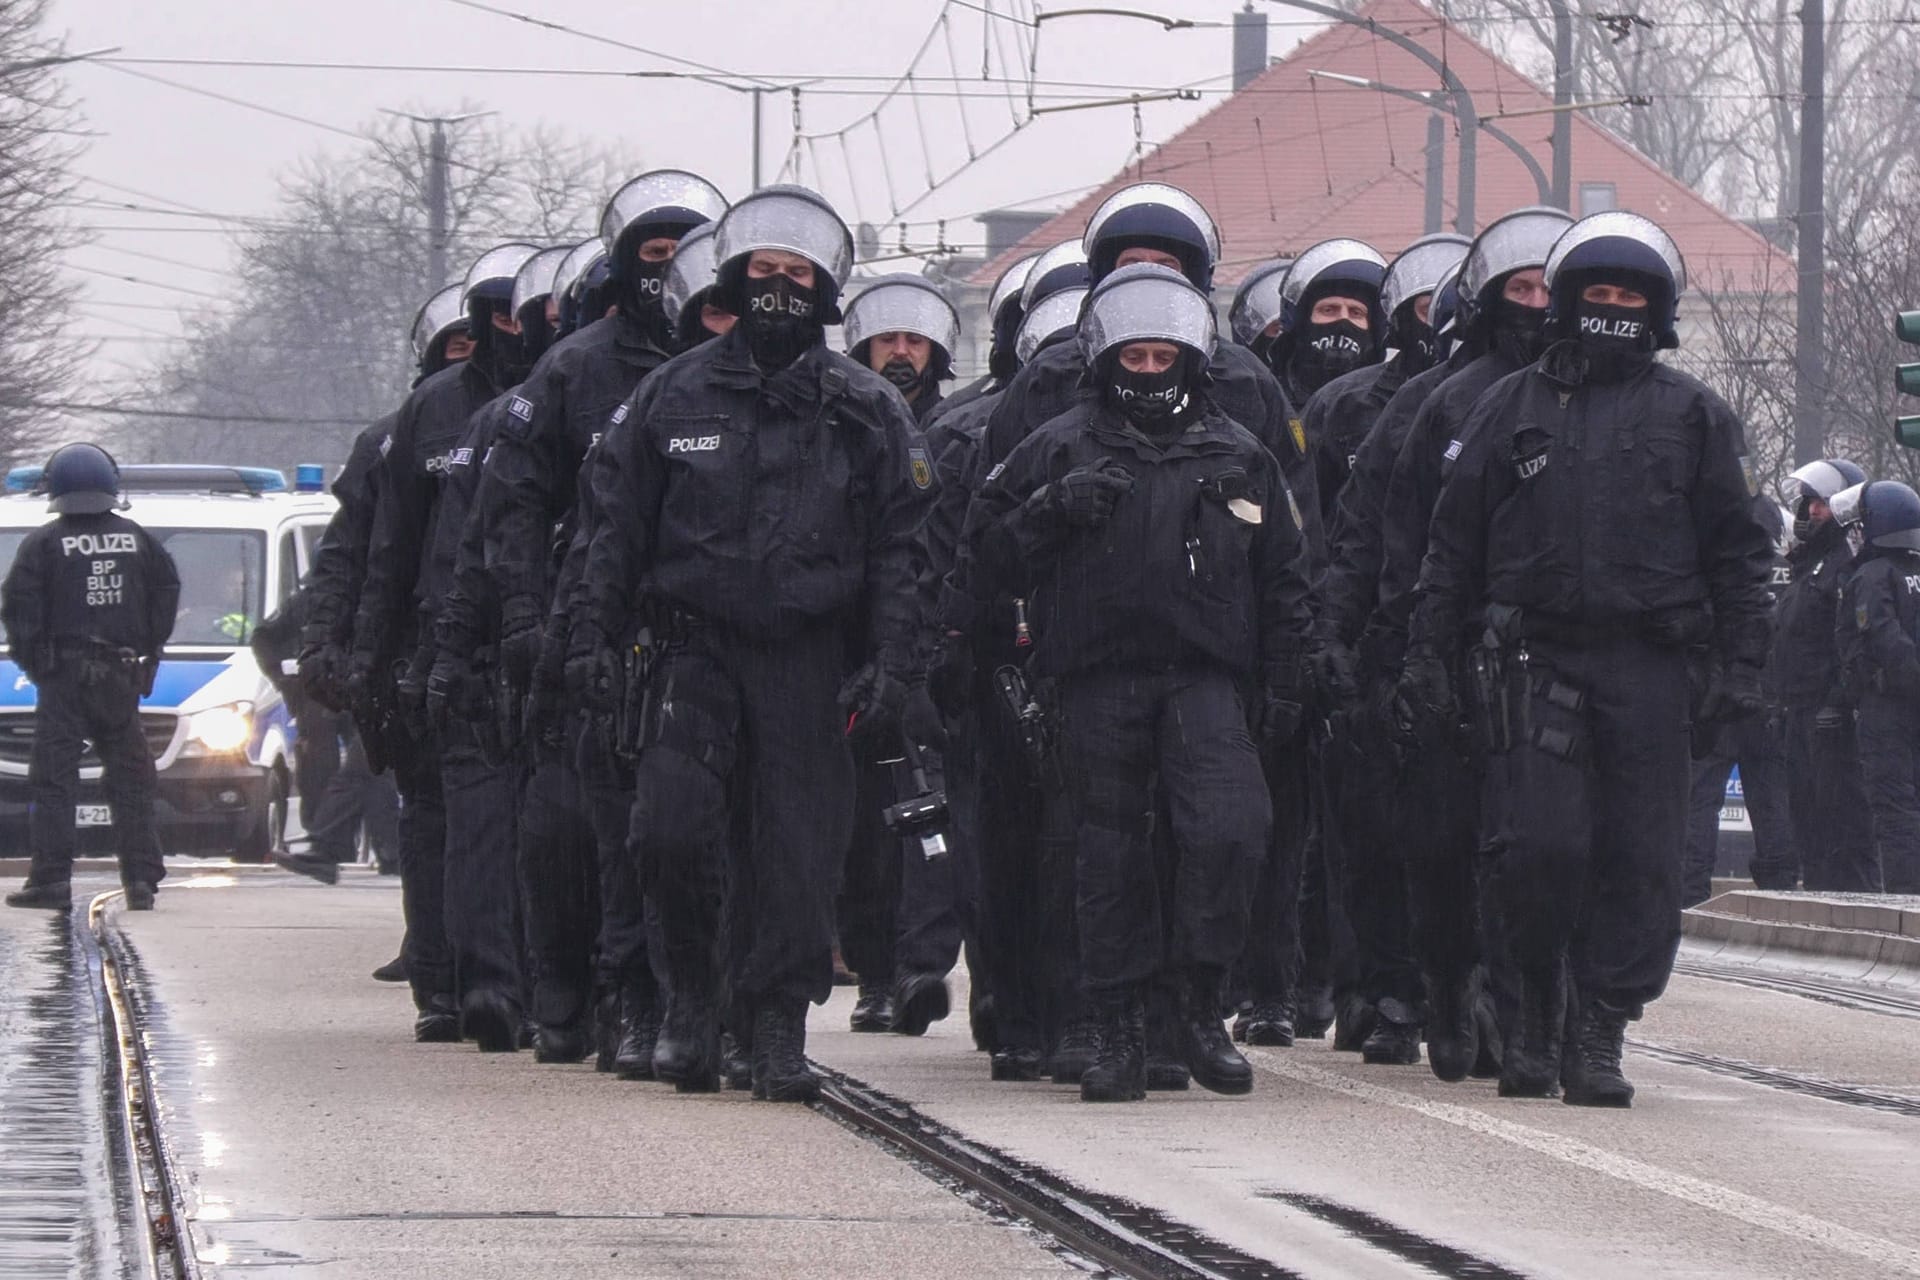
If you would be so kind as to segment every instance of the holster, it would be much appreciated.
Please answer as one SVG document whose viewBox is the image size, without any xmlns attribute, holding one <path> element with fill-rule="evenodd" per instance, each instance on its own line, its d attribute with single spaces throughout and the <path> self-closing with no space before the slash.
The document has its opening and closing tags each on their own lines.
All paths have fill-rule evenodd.
<svg viewBox="0 0 1920 1280">
<path fill-rule="evenodd" d="M 1000 713 L 1020 742 L 1031 778 L 1042 785 L 1057 785 L 1062 779 L 1059 757 L 1057 720 L 1049 711 L 1044 700 L 1044 691 L 1034 689 L 1021 667 L 1006 663 L 995 670 L 994 681 Z"/>
</svg>

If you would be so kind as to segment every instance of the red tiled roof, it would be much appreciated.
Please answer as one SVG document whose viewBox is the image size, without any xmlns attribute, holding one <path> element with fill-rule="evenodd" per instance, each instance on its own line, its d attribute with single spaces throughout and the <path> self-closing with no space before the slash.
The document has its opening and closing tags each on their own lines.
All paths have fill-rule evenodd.
<svg viewBox="0 0 1920 1280">
<path fill-rule="evenodd" d="M 1215 282 L 1229 287 L 1253 264 L 1335 236 L 1360 237 L 1390 257 L 1424 231 L 1427 109 L 1425 104 L 1308 76 L 1310 71 L 1334 72 L 1413 90 L 1438 89 L 1440 77 L 1411 53 L 1354 25 L 1336 23 L 1300 44 L 1289 55 L 1153 152 L 1033 232 L 972 276 L 976 283 L 989 283 L 1016 257 L 1080 235 L 1089 216 L 1112 191 L 1143 178 L 1178 185 L 1203 203 L 1219 222 L 1224 254 Z M 1679 243 L 1695 288 L 1718 289 L 1768 277 L 1776 288 L 1792 286 L 1791 260 L 1605 128 L 1576 113 L 1572 124 L 1575 209 L 1581 182 L 1612 182 L 1617 207 L 1641 212 L 1659 222 Z M 1445 61 L 1470 91 L 1481 116 L 1551 105 L 1551 95 L 1415 0 L 1375 0 L 1356 14 L 1410 36 Z M 1512 208 L 1540 202 L 1537 184 L 1520 160 L 1483 129 L 1479 132 L 1475 213 L 1480 226 Z M 1496 121 L 1551 172 L 1551 114 Z M 1446 114 L 1445 227 L 1453 228 L 1458 173 L 1456 129 Z"/>
</svg>

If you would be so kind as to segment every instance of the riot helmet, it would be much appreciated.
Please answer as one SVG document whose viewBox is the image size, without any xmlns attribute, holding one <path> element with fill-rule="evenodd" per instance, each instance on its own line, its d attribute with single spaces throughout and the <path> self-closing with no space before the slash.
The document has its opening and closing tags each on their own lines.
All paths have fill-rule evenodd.
<svg viewBox="0 0 1920 1280">
<path fill-rule="evenodd" d="M 990 374 L 997 382 L 1005 383 L 1017 372 L 1020 362 L 1016 354 L 1018 332 L 1024 313 L 1022 303 L 1024 285 L 1039 255 L 1031 254 L 1017 260 L 1002 272 L 989 294 L 988 318 L 991 329 L 988 365 Z"/>
<path fill-rule="evenodd" d="M 433 294 L 417 312 L 411 331 L 411 343 L 417 367 L 422 376 L 430 375 L 451 362 L 447 356 L 448 341 L 455 336 L 469 336 L 470 331 L 467 314 L 463 302 L 463 284 L 450 284 Z"/>
<path fill-rule="evenodd" d="M 525 356 L 525 345 L 516 325 L 510 329 L 496 326 L 496 316 L 512 325 L 511 304 L 514 281 L 523 265 L 540 251 L 538 247 L 524 242 L 508 242 L 483 252 L 468 271 L 463 288 L 463 298 L 473 335 L 474 350 L 470 360 L 502 391 L 523 379 L 531 363 Z"/>
<path fill-rule="evenodd" d="M 1556 240 L 1573 222 L 1563 210 L 1534 205 L 1505 214 L 1480 232 L 1467 252 L 1458 279 L 1459 303 L 1456 324 L 1460 340 L 1495 347 L 1517 363 L 1528 364 L 1539 357 L 1545 345 L 1545 310 L 1505 298 L 1508 281 L 1518 272 L 1542 269 Z"/>
<path fill-rule="evenodd" d="M 558 300 L 560 333 L 562 337 L 601 317 L 597 316 L 587 317 L 582 315 L 579 304 L 581 280 L 590 269 L 606 260 L 605 251 L 597 237 L 574 246 L 555 273 L 554 290 Z"/>
<path fill-rule="evenodd" d="M 1435 302 L 1442 278 L 1457 270 L 1471 242 L 1467 237 L 1452 233 L 1435 233 L 1416 240 L 1390 263 L 1381 286 L 1381 308 L 1387 317 L 1387 345 L 1399 352 L 1410 374 L 1431 366 L 1437 357 Z M 1428 318 L 1423 322 L 1418 315 L 1418 299 L 1423 296 L 1429 297 Z"/>
<path fill-rule="evenodd" d="M 556 339 L 557 320 L 549 320 L 549 304 L 554 295 L 556 272 L 573 251 L 570 246 L 558 246 L 542 250 L 527 260 L 515 277 L 511 292 L 511 313 L 520 325 L 525 354 L 530 362 L 538 359 Z"/>
<path fill-rule="evenodd" d="M 1116 269 L 1119 257 L 1129 248 L 1145 248 L 1167 253 L 1179 261 L 1181 273 L 1203 293 L 1211 288 L 1213 270 L 1220 257 L 1220 238 L 1214 219 L 1193 196 L 1169 184 L 1143 181 L 1123 188 L 1108 197 L 1089 219 L 1082 243 L 1096 283 Z"/>
<path fill-rule="evenodd" d="M 720 264 L 716 299 L 738 318 L 755 363 L 765 370 L 782 369 L 824 338 L 824 326 L 840 322 L 839 296 L 851 272 L 855 252 L 851 233 L 823 196 L 802 186 L 782 184 L 764 188 L 739 201 L 719 222 L 716 254 Z M 794 258 L 806 263 L 810 283 L 801 283 L 802 269 Z M 756 253 L 768 271 L 753 275 Z"/>
<path fill-rule="evenodd" d="M 911 400 L 940 381 L 952 378 L 952 358 L 958 343 L 960 324 L 956 310 L 935 286 L 921 276 L 901 273 L 879 277 L 867 285 L 845 308 L 843 335 L 849 357 L 872 369 L 873 343 L 884 335 L 903 333 L 924 338 L 928 345 L 926 362 L 916 368 L 911 354 L 896 350 L 876 371 Z"/>
<path fill-rule="evenodd" d="M 1878 481 L 1865 485 L 1860 501 L 1862 534 L 1867 545 L 1878 549 L 1920 551 L 1920 496 L 1910 486 L 1898 481 Z"/>
<path fill-rule="evenodd" d="M 59 514 L 102 514 L 120 506 L 120 474 L 116 462 L 105 450 L 91 443 L 75 443 L 56 450 L 45 466 L 41 482 L 49 498 L 49 510 Z"/>
<path fill-rule="evenodd" d="M 1276 373 L 1284 373 L 1292 386 L 1310 395 L 1335 377 L 1379 360 L 1384 340 L 1385 321 L 1380 294 L 1388 264 L 1375 249 L 1357 240 L 1343 238 L 1323 241 L 1304 251 L 1290 266 L 1280 284 L 1281 330 L 1267 356 Z M 1329 298 L 1346 298 L 1364 307 L 1367 320 L 1364 327 L 1351 317 L 1314 320 L 1315 306 Z"/>
<path fill-rule="evenodd" d="M 1215 347 L 1217 332 L 1212 306 L 1205 294 L 1181 274 L 1159 264 L 1141 263 L 1116 269 L 1094 287 L 1082 310 L 1078 334 L 1086 362 L 1102 400 L 1143 431 L 1156 434 L 1178 426 L 1204 376 Z M 1172 361 L 1135 368 L 1128 352 L 1152 355 L 1152 347 L 1174 347 Z"/>
<path fill-rule="evenodd" d="M 1281 324 L 1283 308 L 1280 292 L 1293 259 L 1277 258 L 1256 265 L 1243 276 L 1237 288 L 1228 313 L 1230 331 L 1234 341 L 1253 350 L 1264 360 Z"/>
<path fill-rule="evenodd" d="M 717 224 L 707 223 L 692 229 L 680 241 L 669 268 L 662 292 L 662 309 L 679 349 L 687 349 L 714 335 L 702 324 L 702 317 L 717 282 Z"/>
<path fill-rule="evenodd" d="M 1549 294 L 1548 330 L 1557 338 L 1589 337 L 1600 331 L 1615 332 L 1634 348 L 1648 352 L 1678 347 L 1677 304 L 1686 284 L 1685 266 L 1677 245 L 1661 227 L 1643 216 L 1623 210 L 1612 210 L 1583 217 L 1556 240 L 1544 263 Z M 1583 301 L 1583 290 L 1598 282 L 1631 287 L 1648 298 L 1645 309 L 1608 307 Z"/>
<path fill-rule="evenodd" d="M 1092 278 L 1084 248 L 1078 241 L 1066 241 L 1049 248 L 1037 256 L 1025 279 L 1021 292 L 1022 310 L 1029 310 L 1048 294 L 1063 288 L 1090 287 Z"/>
<path fill-rule="evenodd" d="M 1807 464 L 1792 472 L 1784 488 L 1793 512 L 1793 532 L 1796 539 L 1805 542 L 1819 526 L 1810 513 L 1814 500 L 1827 504 L 1830 518 L 1835 495 L 1844 490 L 1864 483 L 1866 478 L 1863 470 L 1851 461 L 1843 459 L 1824 459 Z"/>
<path fill-rule="evenodd" d="M 679 169 L 661 169 L 636 176 L 616 191 L 604 207 L 599 224 L 600 241 L 607 255 L 621 309 L 645 328 L 658 345 L 663 345 L 667 327 L 660 306 L 661 290 L 673 253 L 643 261 L 641 247 L 652 239 L 679 241 L 691 228 L 720 218 L 729 206 L 715 186 L 697 175 Z"/>
<path fill-rule="evenodd" d="M 1086 285 L 1051 292 L 1023 316 L 1015 339 L 1014 350 L 1020 365 L 1028 362 L 1040 348 L 1059 336 L 1073 331 L 1077 326 L 1083 305 L 1090 291 Z"/>
<path fill-rule="evenodd" d="M 1832 521 L 1842 530 L 1851 550 L 1856 555 L 1863 549 L 1865 542 L 1861 523 L 1862 513 L 1862 499 L 1867 485 L 1863 482 L 1836 492 L 1828 501 Z"/>
</svg>

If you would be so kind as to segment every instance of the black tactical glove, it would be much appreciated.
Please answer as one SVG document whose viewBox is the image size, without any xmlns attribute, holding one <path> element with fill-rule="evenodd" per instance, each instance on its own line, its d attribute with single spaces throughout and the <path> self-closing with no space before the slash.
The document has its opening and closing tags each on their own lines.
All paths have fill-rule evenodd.
<svg viewBox="0 0 1920 1280">
<path fill-rule="evenodd" d="M 948 734 L 944 716 L 932 697 L 927 683 L 922 681 L 909 685 L 902 713 L 902 727 L 907 737 L 920 747 L 944 751 L 948 743 Z"/>
<path fill-rule="evenodd" d="M 344 654 L 332 643 L 305 646 L 297 656 L 298 680 L 303 691 L 313 700 L 329 710 L 340 711 L 346 710 L 345 680 L 347 663 Z"/>
<path fill-rule="evenodd" d="M 522 595 L 508 598 L 501 603 L 498 648 L 501 666 L 512 688 L 522 690 L 528 689 L 542 649 L 544 614 L 536 597 Z"/>
<path fill-rule="evenodd" d="M 370 724 L 378 722 L 382 689 L 380 679 L 370 658 L 356 652 L 348 669 L 344 689 L 348 710 L 357 717 Z"/>
<path fill-rule="evenodd" d="M 427 714 L 427 684 L 432 665 L 431 653 L 423 648 L 397 676 L 395 683 L 395 701 L 403 725 L 414 741 L 427 741 L 433 729 Z"/>
<path fill-rule="evenodd" d="M 837 698 L 838 706 L 849 715 L 847 736 L 860 740 L 869 740 L 898 729 L 902 710 L 907 698 L 907 688 L 902 682 L 875 662 L 869 662 L 844 684 Z"/>
<path fill-rule="evenodd" d="M 1360 697 L 1357 656 L 1351 647 L 1338 640 L 1328 640 L 1313 656 L 1313 669 L 1317 693 L 1328 713 L 1356 705 Z"/>
<path fill-rule="evenodd" d="M 1765 710 L 1761 668 L 1751 663 L 1737 662 L 1715 666 L 1695 717 L 1699 723 L 1715 725 L 1734 723 Z"/>
<path fill-rule="evenodd" d="M 1070 471 L 1046 487 L 1043 501 L 1049 511 L 1072 526 L 1091 527 L 1103 523 L 1111 516 L 1120 496 L 1132 489 L 1133 477 L 1109 455 Z"/>
<path fill-rule="evenodd" d="M 1393 707 L 1394 719 L 1402 735 L 1415 738 L 1423 737 L 1456 721 L 1458 713 L 1447 664 L 1431 648 L 1409 648 L 1397 686 Z"/>
<path fill-rule="evenodd" d="M 143 698 L 151 695 L 154 689 L 161 660 L 160 654 L 149 654 L 139 660 L 140 693 Z"/>
<path fill-rule="evenodd" d="M 444 736 L 452 719 L 459 711 L 470 672 L 466 662 L 450 652 L 441 652 L 435 660 L 427 677 L 425 689 L 425 719 L 435 734 Z"/>
<path fill-rule="evenodd" d="M 618 663 L 615 651 L 598 627 L 591 624 L 578 624 L 573 629 L 563 677 L 566 690 L 575 705 L 594 713 L 612 713 L 616 708 L 616 692 L 618 681 Z"/>
</svg>

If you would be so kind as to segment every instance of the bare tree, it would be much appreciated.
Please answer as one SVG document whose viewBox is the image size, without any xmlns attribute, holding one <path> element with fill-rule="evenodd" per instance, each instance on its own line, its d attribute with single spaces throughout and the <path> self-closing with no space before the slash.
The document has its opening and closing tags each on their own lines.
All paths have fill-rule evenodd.
<svg viewBox="0 0 1920 1280">
<path fill-rule="evenodd" d="M 62 212 L 74 197 L 70 166 L 78 149 L 77 117 L 57 75 L 64 48 L 40 33 L 48 0 L 0 0 L 0 461 L 10 464 L 38 454 L 47 442 L 58 412 L 47 407 L 67 397 L 87 352 L 84 345 L 68 336 L 70 291 L 59 276 L 58 261 L 81 240 Z"/>
<path fill-rule="evenodd" d="M 176 461 L 211 461 L 288 466 L 299 461 L 339 462 L 358 428 L 391 410 L 405 394 L 413 374 L 408 338 L 414 314 L 431 291 L 426 206 L 428 143 L 424 128 L 385 116 L 367 129 L 366 147 L 348 155 L 324 154 L 301 163 L 284 179 L 278 209 L 239 237 L 237 279 L 230 301 L 197 317 L 179 351 L 157 370 L 151 397 L 169 409 L 199 414 L 200 421 L 129 430 L 123 447 L 131 456 Z M 577 242 L 594 234 L 601 204 L 629 169 L 586 143 L 548 131 L 516 133 L 483 118 L 449 125 L 449 268 L 457 275 L 484 248 L 511 238 L 546 244 Z"/>
</svg>

